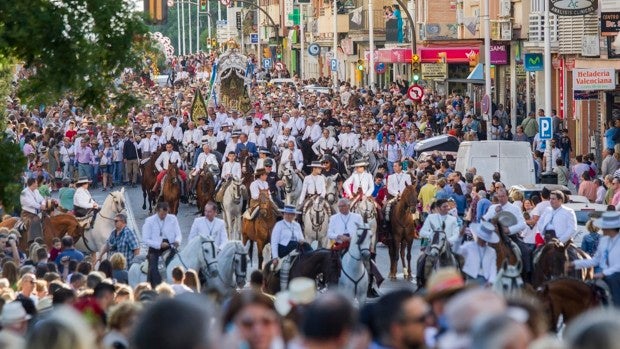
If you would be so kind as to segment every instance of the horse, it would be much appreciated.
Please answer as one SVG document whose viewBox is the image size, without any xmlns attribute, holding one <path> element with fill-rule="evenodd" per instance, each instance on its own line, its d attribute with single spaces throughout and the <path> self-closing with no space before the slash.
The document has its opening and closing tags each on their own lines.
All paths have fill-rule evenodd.
<svg viewBox="0 0 620 349">
<path fill-rule="evenodd" d="M 591 258 L 586 253 L 569 243 L 565 244 L 554 238 L 536 251 L 535 256 L 537 256 L 534 261 L 535 265 L 532 275 L 532 286 L 537 287 L 557 276 L 568 276 L 583 280 L 593 279 L 593 268 L 584 269 L 571 271 L 568 275 L 565 275 L 565 263 L 578 259 L 587 259 Z"/>
<path fill-rule="evenodd" d="M 547 314 L 549 314 L 549 325 L 552 330 L 557 331 L 559 318 L 562 316 L 564 324 L 568 324 L 577 317 L 588 310 L 604 304 L 606 300 L 604 292 L 601 288 L 594 284 L 589 284 L 582 281 L 570 278 L 560 278 L 546 282 L 536 289 L 536 294 L 542 302 Z"/>
<path fill-rule="evenodd" d="M 158 158 L 161 153 L 161 149 L 152 154 L 150 158 L 145 159 L 141 161 L 140 167 L 142 176 L 141 186 L 143 195 L 143 202 L 142 209 L 146 211 L 147 198 L 148 196 L 149 213 L 152 213 L 153 208 L 156 204 L 157 200 L 157 194 L 152 191 L 152 189 L 155 185 L 158 172 L 155 166 L 156 159 Z"/>
<path fill-rule="evenodd" d="M 337 211 L 338 191 L 338 178 L 341 174 L 335 174 L 330 176 L 326 176 L 326 193 L 325 197 L 328 203 L 332 209 L 332 213 Z"/>
<path fill-rule="evenodd" d="M 345 295 L 353 297 L 350 299 L 356 299 L 360 305 L 365 303 L 366 299 L 369 281 L 369 276 L 365 266 L 370 260 L 371 254 L 370 246 L 372 239 L 372 232 L 369 224 L 365 223 L 362 225 L 358 226 L 356 233 L 351 236 L 350 245 L 349 250 L 342 256 L 342 271 L 339 280 L 339 288 Z"/>
<path fill-rule="evenodd" d="M 273 203 L 269 190 L 261 190 L 257 201 L 259 202 L 258 209 L 258 216 L 251 220 L 242 217 L 242 240 L 244 245 L 250 239 L 250 245 L 249 250 L 251 259 L 253 255 L 253 242 L 256 242 L 258 255 L 259 268 L 262 268 L 263 260 L 262 252 L 265 245 L 270 242 L 271 232 L 276 222 L 279 212 L 275 203 Z"/>
<path fill-rule="evenodd" d="M 341 273 L 341 263 L 340 254 L 336 251 L 322 248 L 317 250 L 305 253 L 301 253 L 294 261 L 289 272 L 289 281 L 297 277 L 307 277 L 313 280 L 317 281 L 317 288 L 326 288 L 337 287 Z M 279 274 L 271 272 L 271 261 L 268 261 L 263 271 L 265 292 L 275 295 L 280 290 L 281 292 Z"/>
<path fill-rule="evenodd" d="M 199 172 L 198 177 L 196 184 L 196 203 L 199 213 L 203 213 L 202 212 L 205 206 L 209 202 L 215 200 L 215 192 L 216 182 L 214 174 L 208 169 L 208 166 L 204 166 L 206 167 Z"/>
<path fill-rule="evenodd" d="M 180 197 L 181 190 L 180 186 L 179 171 L 176 163 L 170 162 L 165 174 L 162 180 L 161 191 L 162 189 L 161 201 L 167 202 L 169 206 L 169 212 L 176 215 L 178 212 Z"/>
<path fill-rule="evenodd" d="M 389 278 L 395 281 L 399 257 L 399 253 L 402 264 L 404 278 L 407 280 L 412 280 L 411 257 L 411 252 L 413 244 L 413 240 L 419 238 L 417 227 L 419 220 L 417 210 L 418 198 L 418 194 L 415 184 L 406 187 L 396 202 L 393 209 L 390 214 L 391 233 L 388 245 L 390 258 L 390 269 Z"/>
<path fill-rule="evenodd" d="M 180 155 L 182 159 L 184 166 L 184 168 L 188 168 L 192 167 L 197 146 L 192 142 L 187 145 L 188 146 L 184 146 L 180 149 Z"/>
<path fill-rule="evenodd" d="M 375 252 L 376 239 L 376 235 L 378 224 L 377 209 L 374 200 L 363 195 L 357 200 L 354 200 L 351 204 L 351 212 L 357 213 L 361 215 L 364 223 L 368 224 L 370 228 L 372 233 L 371 252 Z"/>
<path fill-rule="evenodd" d="M 320 247 L 327 247 L 328 242 L 327 235 L 327 231 L 330 215 L 332 213 L 332 209 L 326 199 L 319 195 L 314 196 L 303 209 L 302 216 L 304 231 L 304 236 L 310 244 L 314 241 L 318 241 Z"/>
<path fill-rule="evenodd" d="M 101 247 L 105 244 L 110 234 L 115 228 L 114 220 L 117 214 L 125 212 L 126 206 L 124 194 L 124 187 L 120 190 L 111 192 L 108 194 L 95 218 L 95 221 L 91 229 L 85 229 L 84 233 L 79 240 L 74 239 L 76 248 L 84 252 L 91 253 L 99 251 Z M 89 223 L 91 219 L 87 219 L 82 224 Z"/>
<path fill-rule="evenodd" d="M 228 295 L 232 292 L 245 286 L 247 273 L 248 249 L 247 243 L 245 246 L 239 241 L 230 241 L 222 248 L 217 257 L 217 276 L 209 280 L 209 285 L 211 288 L 211 280 L 214 289 L 218 291 L 220 295 Z"/>
<path fill-rule="evenodd" d="M 242 181 L 248 190 L 250 185 L 254 179 L 254 173 L 255 163 L 252 157 L 246 148 L 239 153 L 239 161 L 241 168 L 242 177 Z"/>
<path fill-rule="evenodd" d="M 231 179 L 231 183 L 226 189 L 223 195 L 222 204 L 222 210 L 223 218 L 226 224 L 226 228 L 230 238 L 233 240 L 239 240 L 240 238 L 241 219 L 243 202 L 243 191 L 246 190 L 241 180 Z"/>
<path fill-rule="evenodd" d="M 283 172 L 282 180 L 284 183 L 285 200 L 285 204 L 296 205 L 301 193 L 302 185 L 302 180 L 299 175 L 287 166 Z"/>
<path fill-rule="evenodd" d="M 489 244 L 496 252 L 497 259 L 496 264 L 498 270 L 500 269 L 504 260 L 508 260 L 507 261 L 509 265 L 513 265 L 522 264 L 521 252 L 516 243 L 507 236 L 503 230 L 503 225 L 499 222 L 493 222 L 496 227 L 496 231 L 500 239 L 499 243 L 491 243 Z"/>
<path fill-rule="evenodd" d="M 495 281 L 493 285 L 493 290 L 501 295 L 508 296 L 518 295 L 524 287 L 525 284 L 521 275 L 522 267 L 521 260 L 515 265 L 509 264 L 508 260 L 505 258 L 497 272 Z"/>
<path fill-rule="evenodd" d="M 459 268 L 459 262 L 455 255 L 453 254 L 445 232 L 443 231 L 435 231 L 429 245 L 424 253 L 420 255 L 417 262 L 418 270 L 416 281 L 419 288 L 423 287 L 430 276 L 433 272 L 443 267 L 452 266 Z"/>
</svg>

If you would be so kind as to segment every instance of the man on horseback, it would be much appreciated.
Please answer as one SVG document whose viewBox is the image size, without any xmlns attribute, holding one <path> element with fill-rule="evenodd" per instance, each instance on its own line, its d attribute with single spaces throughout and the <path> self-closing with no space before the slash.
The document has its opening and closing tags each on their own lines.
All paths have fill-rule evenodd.
<svg viewBox="0 0 620 349">
<path fill-rule="evenodd" d="M 92 182 L 86 177 L 80 177 L 75 185 L 77 189 L 75 190 L 73 205 L 74 203 L 74 213 L 76 217 L 82 217 L 87 216 L 89 212 L 94 211 L 94 213 L 98 212 L 99 208 L 98 204 L 92 197 L 88 190 L 89 184 Z"/>
<path fill-rule="evenodd" d="M 494 225 L 488 222 L 484 222 L 479 224 L 471 224 L 471 230 L 477 241 L 467 241 L 461 245 L 462 236 L 458 239 L 454 249 L 456 253 L 464 257 L 464 263 L 462 271 L 467 281 L 482 285 L 489 285 L 494 284 L 497 272 L 496 255 L 496 251 L 487 244 L 499 242 L 499 236 L 496 234 Z"/>
<path fill-rule="evenodd" d="M 594 279 L 603 279 L 609 287 L 615 307 L 620 307 L 620 245 L 617 240 L 620 240 L 620 213 L 616 211 L 602 213 L 601 218 L 594 220 L 594 225 L 602 229 L 603 235 L 599 242 L 598 248 L 592 259 L 584 259 L 567 262 L 567 269 L 575 268 L 576 269 L 581 269 L 599 266 L 603 271 L 594 275 Z"/>
<path fill-rule="evenodd" d="M 307 201 L 311 201 L 314 197 L 318 195 L 324 198 L 326 194 L 326 179 L 321 173 L 323 166 L 319 161 L 313 161 L 310 166 L 308 166 L 312 168 L 312 173 L 304 178 L 302 187 L 299 199 L 300 206 L 302 209 L 306 207 L 306 195 L 307 197 Z"/>
<path fill-rule="evenodd" d="M 29 235 L 29 240 L 34 240 L 35 237 L 42 237 L 42 233 L 43 233 L 41 220 L 39 215 L 46 207 L 46 202 L 37 189 L 38 187 L 38 183 L 35 178 L 28 178 L 26 188 L 23 189 L 20 196 L 20 202 L 22 209 L 21 218 L 24 223 Z"/>
<path fill-rule="evenodd" d="M 334 138 L 330 136 L 329 130 L 323 129 L 322 133 L 322 137 L 312 145 L 312 149 L 317 156 L 322 156 L 326 154 L 335 154 L 336 152 L 337 142 Z"/>
<path fill-rule="evenodd" d="M 165 148 L 166 150 L 160 154 L 155 163 L 155 165 L 159 173 L 157 176 L 156 184 L 152 189 L 153 192 L 158 193 L 161 182 L 163 178 L 166 174 L 171 162 L 181 164 L 182 161 L 179 153 L 173 150 L 173 146 L 172 142 L 167 142 Z M 179 174 L 181 178 L 181 197 L 182 201 L 186 201 L 186 196 L 185 185 L 187 178 L 185 171 L 179 169 Z"/>
<path fill-rule="evenodd" d="M 227 155 L 227 161 L 223 164 L 221 174 L 221 179 L 217 186 L 215 190 L 216 194 L 216 202 L 221 203 L 223 198 L 224 193 L 227 188 L 230 184 L 233 179 L 239 181 L 240 181 L 242 176 L 241 169 L 241 165 L 236 160 L 236 155 L 234 151 L 230 151 Z"/>
<path fill-rule="evenodd" d="M 217 206 L 212 202 L 208 202 L 204 208 L 204 217 L 195 218 L 190 230 L 188 241 L 192 240 L 195 236 L 200 236 L 205 239 L 213 240 L 219 252 L 222 248 L 228 241 L 228 238 L 226 230 L 226 226 L 224 220 L 216 217 L 217 211 Z"/>
<path fill-rule="evenodd" d="M 159 272 L 159 259 L 163 252 L 169 250 L 173 245 L 175 249 L 180 246 L 182 237 L 178 221 L 176 216 L 172 214 L 168 214 L 169 207 L 167 202 L 159 202 L 157 205 L 157 212 L 146 219 L 142 231 L 143 242 L 148 246 L 148 255 L 147 253 L 148 266 L 147 281 L 151 283 L 152 287 L 154 288 L 161 283 L 161 276 Z M 174 255 L 174 249 L 167 258 L 168 262 Z"/>
<path fill-rule="evenodd" d="M 255 170 L 255 179 L 250 185 L 250 201 L 247 209 L 243 216 L 250 221 L 255 218 L 251 215 L 254 211 L 259 205 L 259 199 L 261 191 L 269 191 L 269 185 L 267 181 L 267 172 L 265 168 Z"/>
<path fill-rule="evenodd" d="M 283 290 L 287 289 L 289 272 L 292 264 L 292 260 L 288 255 L 297 250 L 304 241 L 304 237 L 299 223 L 295 221 L 296 215 L 300 213 L 291 205 L 286 205 L 280 211 L 283 215 L 283 219 L 277 222 L 274 227 L 271 235 L 272 257 L 272 265 L 276 270 L 281 260 L 280 271 L 280 289 Z"/>
<path fill-rule="evenodd" d="M 537 231 L 544 236 L 545 242 L 549 242 L 552 238 L 556 238 L 565 244 L 575 235 L 577 228 L 576 216 L 574 210 L 563 205 L 564 201 L 564 195 L 561 191 L 555 190 L 550 193 L 549 198 L 550 207 L 547 207 L 542 213 L 537 225 Z"/>
<path fill-rule="evenodd" d="M 435 202 L 436 212 L 429 214 L 420 230 L 420 238 L 432 239 L 435 232 L 444 232 L 448 241 L 453 248 L 459 238 L 459 228 L 457 218 L 449 214 L 450 206 L 446 199 L 439 199 Z"/>
<path fill-rule="evenodd" d="M 284 202 L 282 201 L 280 188 L 284 185 L 283 181 L 278 177 L 277 173 L 273 171 L 274 163 L 272 159 L 269 158 L 264 160 L 263 165 L 264 163 L 264 168 L 267 174 L 267 178 L 266 180 L 268 184 L 272 199 L 276 204 L 280 208 L 284 207 Z"/>
<path fill-rule="evenodd" d="M 387 189 L 388 195 L 387 200 L 385 204 L 385 215 L 384 217 L 386 221 L 389 221 L 392 207 L 400 197 L 407 186 L 412 184 L 410 175 L 402 171 L 402 162 L 395 162 L 393 165 L 394 173 L 390 175 L 387 180 Z"/>
<path fill-rule="evenodd" d="M 189 188 L 191 193 L 194 193 L 198 178 L 205 165 L 208 165 L 209 167 L 213 166 L 219 170 L 219 165 L 217 159 L 214 154 L 211 153 L 211 146 L 207 143 L 203 143 L 202 148 L 203 152 L 199 154 L 196 165 L 192 172 L 190 172 L 190 183 Z"/>
</svg>

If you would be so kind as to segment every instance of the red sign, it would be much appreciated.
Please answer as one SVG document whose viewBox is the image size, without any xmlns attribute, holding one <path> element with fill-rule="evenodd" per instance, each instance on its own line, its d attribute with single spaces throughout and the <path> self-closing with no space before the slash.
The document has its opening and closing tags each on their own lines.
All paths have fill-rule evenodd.
<svg viewBox="0 0 620 349">
<path fill-rule="evenodd" d="M 420 54 L 422 63 L 436 63 L 445 58 L 445 62 L 450 63 L 468 63 L 480 55 L 479 48 L 475 47 L 462 47 L 458 48 L 450 47 L 444 48 L 420 48 Z"/>
<path fill-rule="evenodd" d="M 413 101 L 415 102 L 419 102 L 423 99 L 424 95 L 424 92 L 422 87 L 416 84 L 414 84 L 409 88 L 407 93 L 409 98 Z"/>
</svg>

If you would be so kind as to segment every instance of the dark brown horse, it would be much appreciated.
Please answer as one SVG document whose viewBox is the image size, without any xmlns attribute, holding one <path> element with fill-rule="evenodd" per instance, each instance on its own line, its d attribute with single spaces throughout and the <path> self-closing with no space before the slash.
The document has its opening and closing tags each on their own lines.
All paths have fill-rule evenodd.
<svg viewBox="0 0 620 349">
<path fill-rule="evenodd" d="M 241 167 L 242 181 L 248 191 L 250 186 L 250 185 L 254 179 L 254 161 L 246 148 L 239 153 L 239 162 Z"/>
<path fill-rule="evenodd" d="M 395 281 L 399 256 L 402 263 L 404 278 L 408 280 L 412 280 L 411 257 L 411 251 L 414 239 L 419 238 L 418 231 L 419 218 L 417 209 L 418 199 L 418 194 L 415 184 L 406 187 L 401 196 L 399 197 L 390 214 L 390 227 L 391 233 L 389 242 L 390 268 L 389 278 Z"/>
<path fill-rule="evenodd" d="M 253 253 L 254 242 L 256 242 L 258 255 L 259 268 L 262 268 L 263 262 L 263 251 L 265 244 L 270 243 L 271 233 L 273 228 L 279 215 L 278 209 L 271 199 L 269 190 L 261 190 L 258 199 L 257 198 L 259 212 L 255 218 L 251 220 L 244 218 L 242 220 L 242 241 L 244 246 L 249 239 L 251 241 L 249 255 L 252 259 Z"/>
<path fill-rule="evenodd" d="M 206 166 L 204 169 L 200 171 L 199 177 L 196 184 L 196 203 L 198 208 L 198 212 L 202 213 L 204 208 L 207 203 L 211 201 L 215 202 L 215 188 L 216 186 L 215 179 L 212 173 L 211 173 Z"/>
<path fill-rule="evenodd" d="M 499 243 L 492 243 L 488 244 L 496 251 L 497 260 L 496 261 L 498 271 L 502 267 L 502 263 L 506 260 L 508 261 L 508 265 L 516 265 L 521 262 L 520 250 L 519 250 L 517 245 L 509 238 L 503 230 L 503 226 L 499 222 L 493 221 L 496 228 L 496 231 L 500 239 Z"/>
<path fill-rule="evenodd" d="M 289 281 L 297 277 L 307 277 L 313 280 L 317 280 L 320 275 L 319 287 L 326 287 L 333 288 L 337 287 L 341 271 L 341 261 L 339 252 L 326 249 L 319 249 L 314 251 L 306 253 L 301 253 L 292 264 L 289 276 Z M 279 273 L 274 273 L 271 269 L 271 261 L 268 261 L 263 271 L 265 292 L 274 295 L 280 291 L 280 284 Z"/>
<path fill-rule="evenodd" d="M 591 268 L 571 271 L 568 275 L 565 272 L 565 263 L 581 259 L 589 259 L 590 257 L 584 252 L 570 243 L 564 244 L 557 239 L 553 239 L 538 250 L 535 254 L 535 263 L 532 275 L 532 284 L 535 288 L 539 286 L 555 277 L 563 276 L 569 276 L 581 280 L 593 279 L 593 269 Z"/>
<path fill-rule="evenodd" d="M 176 215 L 178 212 L 180 197 L 181 188 L 180 187 L 181 185 L 179 177 L 179 171 L 176 163 L 170 162 L 165 174 L 162 180 L 162 201 L 167 202 L 169 206 L 169 212 Z"/>
<path fill-rule="evenodd" d="M 142 209 L 146 210 L 147 198 L 148 196 L 149 213 L 151 213 L 154 205 L 156 205 L 158 194 L 153 192 L 152 189 L 155 185 L 158 172 L 156 168 L 155 163 L 157 159 L 161 153 L 161 150 L 154 152 L 146 163 L 139 165 L 142 173 L 142 180 L 141 184 L 143 196 L 143 202 Z"/>
<path fill-rule="evenodd" d="M 579 280 L 568 278 L 559 278 L 545 283 L 535 291 L 536 292 L 549 316 L 550 329 L 556 331 L 559 318 L 562 314 L 564 324 L 568 324 L 572 320 L 589 309 L 597 307 L 603 304 L 605 299 L 604 291 L 594 284 L 589 284 Z"/>
</svg>

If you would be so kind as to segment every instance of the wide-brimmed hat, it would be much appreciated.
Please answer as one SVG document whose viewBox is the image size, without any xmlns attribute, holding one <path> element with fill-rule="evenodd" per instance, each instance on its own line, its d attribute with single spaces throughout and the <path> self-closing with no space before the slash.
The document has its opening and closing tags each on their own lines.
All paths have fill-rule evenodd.
<svg viewBox="0 0 620 349">
<path fill-rule="evenodd" d="M 501 212 L 497 214 L 496 218 L 499 224 L 500 224 L 504 227 L 510 227 L 516 225 L 518 221 L 516 216 L 510 212 L 506 211 L 501 211 Z"/>
<path fill-rule="evenodd" d="M 463 278 L 457 269 L 453 267 L 446 267 L 438 270 L 430 276 L 426 284 L 426 300 L 430 302 L 437 299 L 448 297 L 463 289 L 465 285 Z"/>
<path fill-rule="evenodd" d="M 270 166 L 268 167 L 273 167 L 274 161 L 272 159 L 268 158 L 264 160 L 263 164 L 265 167 Z"/>
<path fill-rule="evenodd" d="M 312 161 L 310 165 L 309 166 L 309 167 L 314 168 L 323 168 L 322 162 L 320 161 Z"/>
<path fill-rule="evenodd" d="M 84 184 L 93 182 L 88 178 L 86 177 L 80 177 L 76 183 L 74 184 L 76 185 L 80 185 Z"/>
<path fill-rule="evenodd" d="M 288 290 L 277 293 L 275 297 L 274 305 L 278 313 L 283 316 L 288 315 L 292 308 L 297 305 L 305 305 L 311 303 L 317 297 L 316 284 L 312 279 L 304 277 L 298 277 L 290 281 Z"/>
<path fill-rule="evenodd" d="M 31 316 L 27 314 L 21 302 L 15 301 L 4 305 L 2 312 L 0 316 L 0 323 L 3 325 L 13 324 L 31 319 Z"/>
<path fill-rule="evenodd" d="M 488 222 L 484 222 L 477 224 L 475 223 L 470 226 L 473 234 L 477 237 L 489 243 L 495 243 L 499 242 L 499 236 L 496 234 L 494 225 Z"/>
<path fill-rule="evenodd" d="M 260 168 L 256 169 L 256 170 L 254 174 L 256 178 L 257 178 L 267 173 L 265 169 L 263 168 Z"/>
<path fill-rule="evenodd" d="M 350 166 L 354 168 L 357 167 L 365 167 L 369 166 L 369 163 L 365 161 L 361 160 L 359 160 L 357 161 Z"/>
<path fill-rule="evenodd" d="M 601 229 L 620 229 L 620 212 L 612 211 L 601 213 L 601 217 L 595 220 L 594 220 L 593 224 L 597 227 Z"/>
<path fill-rule="evenodd" d="M 260 147 L 258 151 L 259 154 L 266 154 L 270 155 L 271 154 L 269 150 L 265 147 Z"/>
<path fill-rule="evenodd" d="M 283 208 L 283 209 L 278 210 L 282 213 L 296 214 L 300 214 L 302 212 L 297 211 L 295 206 L 291 205 L 285 205 Z"/>
<path fill-rule="evenodd" d="M 232 137 L 239 137 L 241 135 L 241 131 L 237 130 L 234 130 L 232 133 Z"/>
</svg>

